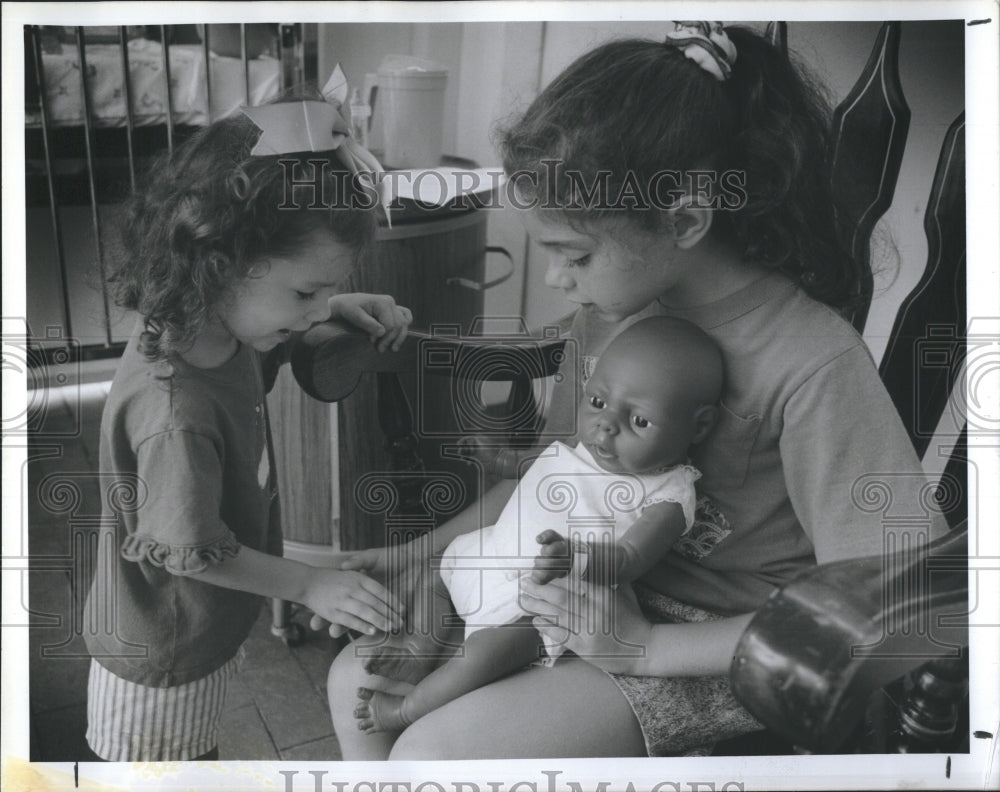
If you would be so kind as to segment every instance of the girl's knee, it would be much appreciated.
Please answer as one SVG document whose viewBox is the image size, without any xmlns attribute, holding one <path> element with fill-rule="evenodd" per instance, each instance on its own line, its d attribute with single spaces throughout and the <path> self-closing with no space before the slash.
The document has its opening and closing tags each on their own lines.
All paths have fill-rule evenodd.
<svg viewBox="0 0 1000 792">
<path fill-rule="evenodd" d="M 350 644 L 339 652 L 332 662 L 328 673 L 327 688 L 331 711 L 338 705 L 344 706 L 348 703 L 352 708 L 358 687 L 363 685 L 365 673 L 360 660 L 352 649 Z"/>
</svg>

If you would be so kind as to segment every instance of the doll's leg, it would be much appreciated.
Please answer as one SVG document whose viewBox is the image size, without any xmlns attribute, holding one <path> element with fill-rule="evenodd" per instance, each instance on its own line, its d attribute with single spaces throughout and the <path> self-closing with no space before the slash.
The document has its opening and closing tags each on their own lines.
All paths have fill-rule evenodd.
<svg viewBox="0 0 1000 792">
<path fill-rule="evenodd" d="M 354 649 L 363 660 L 363 667 L 367 673 L 409 683 L 417 683 L 454 653 L 461 644 L 461 626 L 455 615 L 448 592 L 436 570 L 425 563 L 407 569 L 391 589 L 411 593 L 405 599 L 407 617 L 405 626 L 399 633 L 383 634 L 370 638 L 362 638 L 355 642 Z"/>
<path fill-rule="evenodd" d="M 361 658 L 356 654 L 351 644 L 341 650 L 332 663 L 327 680 L 327 691 L 332 722 L 343 756 L 352 760 L 386 760 L 398 734 L 386 732 L 366 734 L 359 730 L 354 712 L 359 686 L 367 686 L 395 694 L 402 694 L 412 690 L 412 685 L 369 674 L 363 669 Z"/>
<path fill-rule="evenodd" d="M 412 691 L 403 696 L 361 687 L 358 691 L 359 702 L 355 710 L 359 728 L 369 734 L 384 731 L 400 731 L 433 710 L 469 692 L 500 678 L 537 660 L 543 650 L 540 636 L 531 625 L 530 616 L 516 623 L 480 630 L 470 635 L 461 651 L 418 683 Z"/>
</svg>

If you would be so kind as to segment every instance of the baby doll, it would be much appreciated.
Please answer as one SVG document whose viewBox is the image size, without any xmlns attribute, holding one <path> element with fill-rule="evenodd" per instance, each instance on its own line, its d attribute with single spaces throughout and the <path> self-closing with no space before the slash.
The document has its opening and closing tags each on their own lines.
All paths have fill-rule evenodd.
<svg viewBox="0 0 1000 792">
<path fill-rule="evenodd" d="M 401 730 L 423 715 L 464 694 L 548 655 L 544 662 L 552 664 L 561 652 L 561 646 L 545 645 L 519 602 L 519 578 L 529 573 L 538 584 L 570 574 L 596 584 L 615 586 L 633 581 L 653 566 L 692 526 L 695 504 L 694 483 L 701 474 L 687 463 L 689 446 L 704 439 L 715 424 L 723 377 L 721 353 L 705 333 L 687 321 L 657 316 L 636 323 L 617 336 L 601 357 L 583 391 L 575 449 L 557 441 L 543 451 L 522 478 L 495 525 L 458 536 L 444 552 L 440 577 L 465 625 L 465 641 L 458 653 L 436 669 L 428 654 L 413 653 L 407 668 L 398 661 L 366 663 L 367 670 L 418 684 L 407 695 L 399 697 L 361 687 L 356 712 L 359 728 L 367 732 Z"/>
</svg>

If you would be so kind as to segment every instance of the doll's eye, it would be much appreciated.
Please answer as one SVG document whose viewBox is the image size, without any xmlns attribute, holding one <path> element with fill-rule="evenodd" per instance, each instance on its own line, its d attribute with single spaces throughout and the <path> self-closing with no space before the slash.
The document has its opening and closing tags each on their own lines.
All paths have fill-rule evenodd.
<svg viewBox="0 0 1000 792">
<path fill-rule="evenodd" d="M 642 429 L 647 428 L 650 424 L 649 420 L 643 417 L 635 414 L 632 418 L 632 423 L 638 428 Z"/>
<path fill-rule="evenodd" d="M 600 410 L 606 406 L 604 401 L 600 397 L 596 396 L 590 396 L 590 405 L 596 409 Z"/>
</svg>

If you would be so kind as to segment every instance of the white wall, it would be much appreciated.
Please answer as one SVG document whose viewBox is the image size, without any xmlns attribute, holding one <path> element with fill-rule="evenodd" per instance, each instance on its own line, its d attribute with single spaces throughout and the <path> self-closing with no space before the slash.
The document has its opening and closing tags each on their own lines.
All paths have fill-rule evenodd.
<svg viewBox="0 0 1000 792">
<path fill-rule="evenodd" d="M 384 54 L 397 52 L 431 58 L 447 64 L 450 72 L 445 104 L 444 150 L 489 166 L 499 163 L 489 136 L 496 120 L 509 117 L 523 107 L 574 58 L 607 39 L 627 36 L 662 37 L 671 23 L 659 20 L 652 22 L 604 23 L 580 22 L 512 22 L 413 24 L 321 24 L 319 63 L 322 77 L 339 59 L 352 83 L 376 68 Z M 875 266 L 881 268 L 866 334 L 876 358 L 881 355 L 896 309 L 918 279 L 927 260 L 923 216 L 941 143 L 949 125 L 964 107 L 964 27 L 962 23 L 903 22 L 900 52 L 901 83 L 912 113 L 909 135 L 894 202 L 876 233 Z M 844 98 L 864 66 L 879 27 L 878 22 L 790 22 L 788 36 L 790 49 L 804 60 L 828 88 L 834 104 Z M 523 314 L 533 327 L 565 314 L 571 307 L 543 284 L 544 262 L 526 239 L 516 219 L 499 210 L 490 219 L 490 243 L 507 246 L 520 265 L 516 276 L 487 296 L 487 314 Z"/>
<path fill-rule="evenodd" d="M 527 104 L 538 90 L 538 63 L 541 51 L 543 23 L 483 23 L 460 24 L 442 23 L 392 24 L 320 24 L 318 39 L 318 69 L 321 82 L 339 61 L 351 85 L 362 85 L 365 73 L 374 73 L 387 54 L 405 54 L 432 59 L 447 66 L 449 73 L 444 102 L 445 120 L 442 147 L 445 154 L 471 159 L 485 168 L 500 164 L 490 138 L 494 121 L 510 113 L 520 103 Z M 521 315 L 527 240 L 519 221 L 512 214 L 496 209 L 489 222 L 488 244 L 509 249 L 517 265 L 513 277 L 486 293 L 486 315 Z M 378 108 L 373 115 L 372 147 L 379 147 Z M 503 268 L 503 261 L 488 259 L 488 278 Z M 416 318 L 418 324 L 428 325 L 433 319 Z"/>
</svg>

